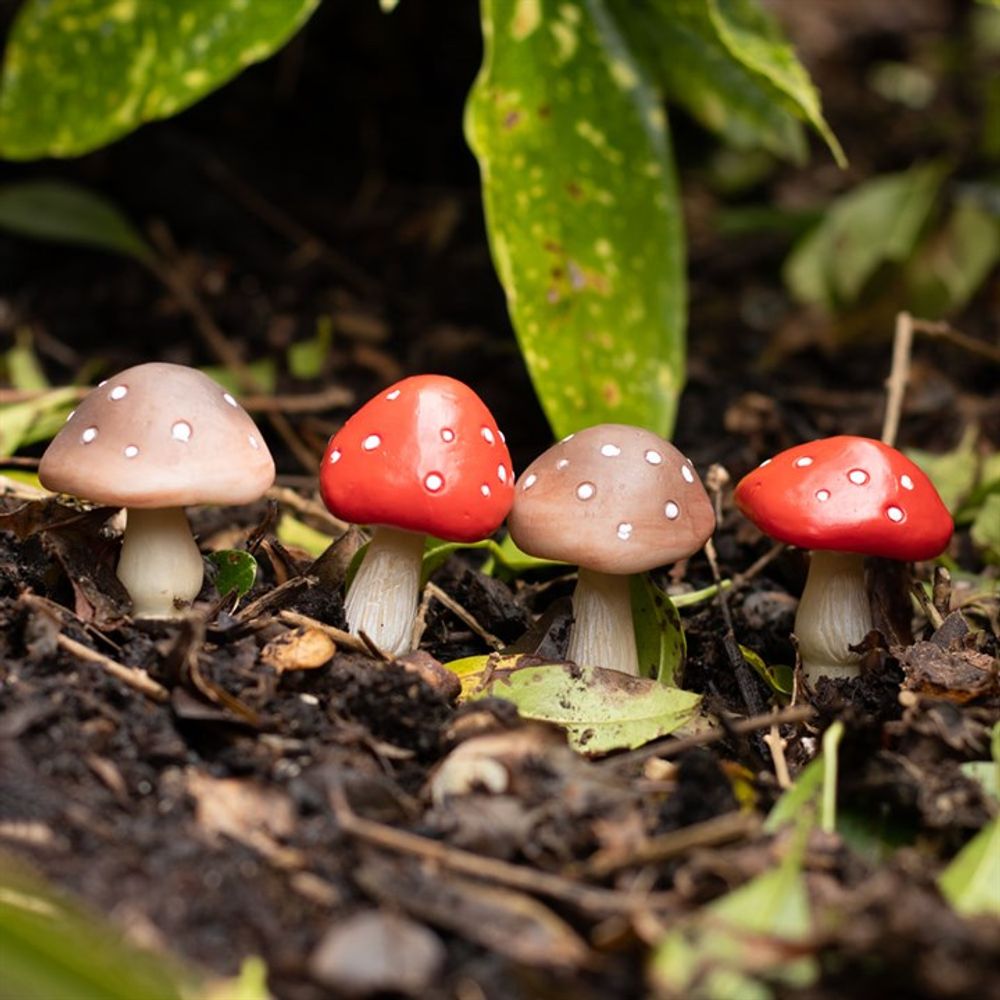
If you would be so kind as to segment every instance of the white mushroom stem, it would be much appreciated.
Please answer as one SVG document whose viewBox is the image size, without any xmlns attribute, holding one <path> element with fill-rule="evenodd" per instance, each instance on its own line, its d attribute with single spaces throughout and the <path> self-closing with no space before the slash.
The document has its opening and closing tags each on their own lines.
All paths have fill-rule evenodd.
<svg viewBox="0 0 1000 1000">
<path fill-rule="evenodd" d="M 410 651 L 412 627 L 417 612 L 424 541 L 422 534 L 380 526 L 376 528 L 367 550 L 348 591 L 345 601 L 345 613 L 350 633 L 357 635 L 363 632 L 386 654 L 396 656 Z"/>
<path fill-rule="evenodd" d="M 849 646 L 857 645 L 874 626 L 865 583 L 864 556 L 856 554 L 817 550 L 812 552 L 807 580 L 796 614 L 795 632 L 805 675 L 812 683 L 822 676 L 834 678 L 856 677 L 859 673 L 860 655 L 849 650 Z"/>
<path fill-rule="evenodd" d="M 581 568 L 573 597 L 574 620 L 566 658 L 580 665 L 599 666 L 620 671 L 634 676 L 638 675 L 638 657 L 631 608 L 629 576 L 606 574 Z"/>
<path fill-rule="evenodd" d="M 148 509 L 130 508 L 127 512 L 127 520 L 117 575 L 133 600 L 135 617 L 154 618 L 177 618 L 191 603 L 201 589 L 204 569 L 201 554 L 193 538 L 189 523 L 182 507 Z"/>
</svg>

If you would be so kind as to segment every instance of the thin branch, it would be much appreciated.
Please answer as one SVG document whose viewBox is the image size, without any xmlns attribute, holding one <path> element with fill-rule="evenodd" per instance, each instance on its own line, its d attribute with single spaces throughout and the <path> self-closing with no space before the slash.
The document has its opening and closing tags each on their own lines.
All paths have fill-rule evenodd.
<svg viewBox="0 0 1000 1000">
<path fill-rule="evenodd" d="M 968 335 L 957 330 L 945 321 L 933 321 L 917 318 L 912 320 L 914 331 L 932 338 L 942 340 L 1000 366 L 1000 348 Z"/>
<path fill-rule="evenodd" d="M 891 370 L 886 382 L 887 394 L 881 439 L 883 443 L 894 446 L 897 438 L 905 390 L 909 380 L 914 326 L 914 321 L 911 315 L 906 311 L 897 313 L 893 346 Z"/>
<path fill-rule="evenodd" d="M 529 893 L 548 897 L 577 907 L 581 910 L 603 914 L 628 913 L 673 898 L 664 893 L 660 896 L 619 891 L 583 884 L 567 877 L 477 854 L 451 845 L 358 816 L 351 808 L 342 787 L 337 786 L 330 792 L 330 801 L 341 830 L 348 835 L 389 850 L 423 859 L 455 872 Z"/>
<path fill-rule="evenodd" d="M 475 634 L 495 650 L 501 650 L 505 644 L 499 639 L 484 628 L 473 615 L 434 583 L 428 582 L 425 589 L 429 595 L 463 622 Z"/>
<path fill-rule="evenodd" d="M 321 631 L 334 641 L 337 646 L 367 655 L 371 655 L 371 650 L 362 639 L 347 632 L 300 613 L 286 609 L 279 612 L 278 616 L 279 620 L 291 625 L 312 628 Z"/>
<path fill-rule="evenodd" d="M 170 694 L 168 690 L 148 676 L 145 670 L 123 665 L 100 653 L 62 634 L 58 634 L 57 644 L 67 652 L 79 658 L 95 664 L 134 690 L 160 704 L 170 700 Z"/>
</svg>

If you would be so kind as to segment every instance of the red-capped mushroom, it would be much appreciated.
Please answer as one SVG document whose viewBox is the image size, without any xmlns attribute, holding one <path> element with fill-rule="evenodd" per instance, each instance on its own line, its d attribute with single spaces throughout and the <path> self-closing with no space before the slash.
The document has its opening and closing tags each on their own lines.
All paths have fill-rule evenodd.
<svg viewBox="0 0 1000 1000">
<path fill-rule="evenodd" d="M 385 389 L 359 409 L 329 441 L 320 472 L 320 491 L 329 510 L 344 521 L 374 526 L 373 538 L 346 596 L 345 612 L 351 632 L 364 633 L 382 650 L 395 656 L 408 651 L 417 606 L 424 536 L 428 534 L 451 541 L 472 542 L 491 535 L 503 521 L 512 503 L 514 478 L 509 453 L 494 418 L 480 398 L 467 385 L 446 376 L 426 375 L 409 377 Z"/>
<path fill-rule="evenodd" d="M 876 440 L 844 435 L 810 442 L 781 452 L 744 477 L 735 489 L 735 503 L 763 532 L 783 542 L 812 550 L 806 585 L 796 613 L 795 632 L 806 678 L 858 676 L 860 656 L 852 650 L 874 626 L 865 583 L 864 556 L 874 556 L 902 561 L 931 559 L 944 551 L 953 530 L 952 518 L 928 477 L 901 452 Z"/>
</svg>

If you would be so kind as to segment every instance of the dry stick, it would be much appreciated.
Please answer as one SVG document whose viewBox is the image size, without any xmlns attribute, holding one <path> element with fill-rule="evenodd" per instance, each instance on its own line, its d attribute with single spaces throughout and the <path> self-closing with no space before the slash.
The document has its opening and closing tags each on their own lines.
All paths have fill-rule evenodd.
<svg viewBox="0 0 1000 1000">
<path fill-rule="evenodd" d="M 634 894 L 579 883 L 567 877 L 484 856 L 359 816 L 353 812 L 341 787 L 337 786 L 330 792 L 330 802 L 341 830 L 351 836 L 386 849 L 420 858 L 461 874 L 565 902 L 587 911 L 603 913 L 627 913 L 673 898 L 667 894 Z"/>
<path fill-rule="evenodd" d="M 734 811 L 645 840 L 634 846 L 621 848 L 608 848 L 598 851 L 580 865 L 571 869 L 596 878 L 604 877 L 623 868 L 663 860 L 683 854 L 696 848 L 715 846 L 749 836 L 760 830 L 761 820 L 757 814 L 750 812 Z"/>
<path fill-rule="evenodd" d="M 118 663 L 110 658 L 60 633 L 57 638 L 57 643 L 63 649 L 79 658 L 95 664 L 134 690 L 159 703 L 169 702 L 170 694 L 168 690 L 148 676 L 145 670 L 126 666 Z"/>
<path fill-rule="evenodd" d="M 729 724 L 727 728 L 716 728 L 681 738 L 669 737 L 654 741 L 634 750 L 598 762 L 599 766 L 613 768 L 644 761 L 654 756 L 663 759 L 675 757 L 691 749 L 712 744 L 733 736 L 746 735 L 770 727 L 807 721 L 817 713 L 810 705 L 797 705 L 778 711 L 765 713 Z"/>
<path fill-rule="evenodd" d="M 753 579 L 786 548 L 785 543 L 775 542 L 770 549 L 751 564 L 745 571 L 735 574 L 732 578 L 732 590 L 737 590 Z"/>
<path fill-rule="evenodd" d="M 762 738 L 770 750 L 779 787 L 784 790 L 790 787 L 791 781 L 784 752 L 785 742 L 781 736 L 778 725 L 772 724 L 768 734 Z"/>
<path fill-rule="evenodd" d="M 934 321 L 915 318 L 911 321 L 915 332 L 945 341 L 996 364 L 1000 365 L 1000 347 L 989 344 L 956 330 L 949 323 L 942 321 Z"/>
<path fill-rule="evenodd" d="M 894 447 L 898 432 L 904 395 L 909 378 L 914 326 L 913 317 L 906 311 L 897 313 L 893 346 L 891 370 L 886 382 L 887 395 L 881 442 Z"/>
<path fill-rule="evenodd" d="M 281 610 L 278 615 L 279 620 L 291 625 L 316 629 L 322 632 L 332 639 L 338 647 L 342 647 L 357 653 L 370 654 L 370 649 L 362 639 L 345 631 L 322 622 L 301 613 L 289 610 Z"/>
<path fill-rule="evenodd" d="M 220 329 L 179 268 L 169 263 L 176 255 L 176 249 L 166 227 L 155 223 L 151 228 L 151 235 L 160 253 L 150 264 L 152 271 L 193 319 L 195 327 L 212 353 L 237 378 L 242 391 L 259 392 L 262 387 L 258 379 Z M 318 459 L 281 412 L 270 412 L 268 416 L 269 421 L 305 469 L 314 472 Z"/>
<path fill-rule="evenodd" d="M 496 651 L 504 648 L 504 643 L 485 629 L 472 614 L 434 583 L 428 582 L 425 587 L 427 594 L 451 612 L 465 624 L 473 632 Z"/>
</svg>

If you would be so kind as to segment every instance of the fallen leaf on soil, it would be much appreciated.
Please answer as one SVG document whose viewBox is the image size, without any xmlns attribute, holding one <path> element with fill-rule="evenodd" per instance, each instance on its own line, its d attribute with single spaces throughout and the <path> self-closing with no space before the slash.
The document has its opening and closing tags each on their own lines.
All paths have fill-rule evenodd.
<svg viewBox="0 0 1000 1000">
<path fill-rule="evenodd" d="M 1000 918 L 1000 818 L 993 818 L 962 850 L 940 876 L 939 884 L 943 893 L 957 911 L 966 916 L 986 913 Z"/>
<path fill-rule="evenodd" d="M 433 985 L 446 957 L 446 951 L 440 939 L 426 927 L 398 914 L 369 910 L 334 925 L 325 933 L 309 959 L 310 972 L 321 984 L 341 994 L 360 996 L 385 992 L 421 996 Z"/>
<path fill-rule="evenodd" d="M 581 667 L 565 662 L 539 662 L 537 658 L 522 656 L 509 657 L 483 656 L 455 661 L 448 665 L 462 680 L 463 694 L 466 699 L 497 697 L 513 702 L 524 718 L 555 723 L 565 729 L 574 748 L 584 753 L 601 753 L 620 748 L 630 749 L 673 732 L 694 720 L 701 700 L 697 694 L 664 685 L 656 681 L 598 667 Z"/>
<path fill-rule="evenodd" d="M 336 652 L 336 646 L 332 639 L 319 629 L 302 627 L 290 630 L 268 642 L 260 654 L 261 661 L 275 669 L 279 674 L 288 671 L 310 670 L 319 668 L 329 662 Z"/>
<path fill-rule="evenodd" d="M 538 901 L 523 893 L 412 864 L 369 860 L 355 874 L 355 880 L 364 891 L 381 902 L 390 902 L 417 917 L 450 930 L 474 942 L 528 966 L 569 969 L 585 966 L 590 963 L 590 953 L 586 944 L 569 925 Z"/>
<path fill-rule="evenodd" d="M 901 653 L 900 662 L 906 674 L 905 688 L 923 695 L 951 700 L 960 704 L 995 693 L 998 689 L 997 665 L 994 657 L 972 650 L 945 650 L 933 642 L 918 642 Z"/>
<path fill-rule="evenodd" d="M 196 822 L 212 842 L 221 837 L 228 837 L 253 848 L 276 862 L 296 863 L 295 853 L 279 846 L 275 839 L 291 836 L 295 825 L 295 814 L 293 805 L 285 793 L 275 788 L 268 788 L 249 780 L 241 779 L 217 779 L 190 768 L 186 774 L 187 790 L 194 800 Z"/>
</svg>

